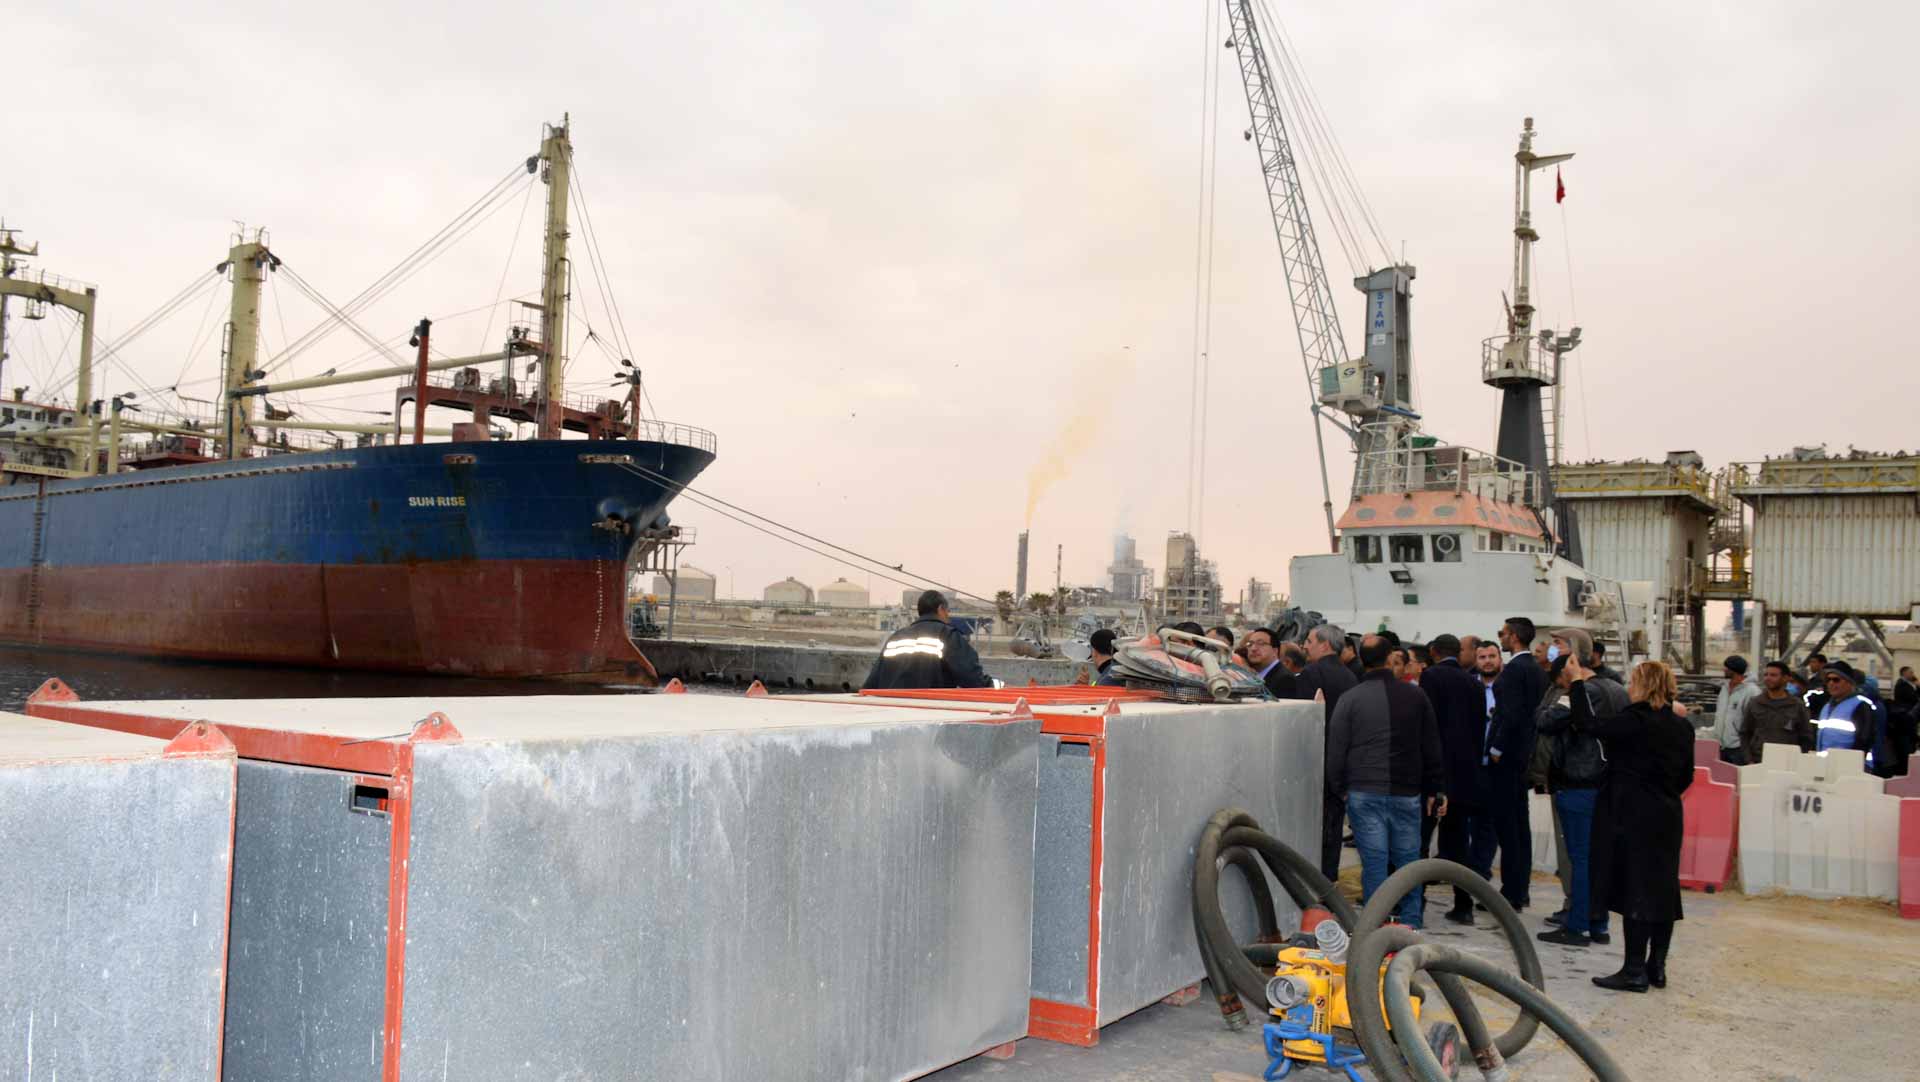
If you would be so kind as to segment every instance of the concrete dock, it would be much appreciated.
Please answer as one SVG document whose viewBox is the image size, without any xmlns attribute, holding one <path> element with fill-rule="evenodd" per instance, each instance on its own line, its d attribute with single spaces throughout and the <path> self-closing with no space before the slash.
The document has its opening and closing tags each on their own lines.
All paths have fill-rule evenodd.
<svg viewBox="0 0 1920 1082">
<path fill-rule="evenodd" d="M 1539 944 L 1549 994 L 1602 1040 L 1634 1079 L 1652 1082 L 1680 1079 L 1763 1079 L 1792 1082 L 1845 1078 L 1883 1080 L 1920 1078 L 1909 1014 L 1920 961 L 1920 923 L 1901 920 L 1886 906 L 1867 903 L 1688 892 L 1674 941 L 1669 988 L 1641 994 L 1605 992 L 1589 979 L 1618 969 L 1622 950 L 1618 927 L 1609 947 L 1568 948 Z M 1154 1005 L 1102 1030 L 1099 1046 L 1082 1049 L 1030 1039 L 1018 1042 L 1009 1061 L 978 1058 L 929 1076 L 938 1082 L 1031 1079 L 1053 1082 L 1189 1082 L 1257 1082 L 1266 1066 L 1258 1028 L 1226 1031 L 1209 993 L 1184 1006 Z M 1545 1029 L 1510 1065 L 1512 1079 L 1528 1082 L 1579 1082 L 1592 1076 Z M 1435 889 L 1429 901 L 1429 937 L 1511 965 L 1505 942 L 1485 914 L 1471 931 L 1437 919 L 1451 900 L 1451 890 Z M 1535 905 L 1521 915 L 1531 931 L 1546 930 L 1542 919 L 1560 895 L 1551 877 L 1539 876 L 1534 885 Z M 1503 1001 L 1481 995 L 1486 1014 L 1498 1030 L 1514 1016 Z M 1316 1069 L 1295 1072 L 1303 1082 L 1329 1082 L 1341 1076 Z M 1460 1078 L 1480 1077 L 1470 1063 Z"/>
</svg>

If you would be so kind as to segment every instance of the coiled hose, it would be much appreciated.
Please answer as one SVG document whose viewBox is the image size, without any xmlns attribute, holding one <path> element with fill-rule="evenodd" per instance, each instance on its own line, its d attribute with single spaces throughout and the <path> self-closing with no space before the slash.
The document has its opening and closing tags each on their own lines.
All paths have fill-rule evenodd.
<svg viewBox="0 0 1920 1082">
<path fill-rule="evenodd" d="M 1224 862 L 1236 865 L 1253 885 L 1260 879 L 1256 853 L 1299 909 L 1324 908 L 1350 936 L 1347 997 L 1356 1039 L 1380 1082 L 1447 1082 L 1448 1076 L 1420 1033 L 1411 1002 L 1423 994 L 1418 975 L 1426 973 L 1451 1008 L 1467 1044 L 1488 1079 L 1505 1079 L 1505 1061 L 1528 1045 L 1543 1020 L 1603 1082 L 1626 1082 L 1628 1076 L 1589 1033 L 1544 994 L 1544 977 L 1533 941 L 1515 911 L 1486 879 L 1457 863 L 1432 858 L 1415 862 L 1390 875 L 1359 913 L 1315 864 L 1262 830 L 1248 813 L 1226 808 L 1210 818 L 1198 842 L 1193 880 L 1194 921 L 1202 961 L 1229 1029 L 1246 1025 L 1245 1001 L 1265 1015 L 1265 988 L 1275 962 L 1278 918 L 1264 884 L 1253 887 L 1261 937 L 1254 945 L 1236 944 L 1218 901 L 1219 870 Z M 1518 975 L 1475 956 L 1427 942 L 1417 931 L 1385 922 L 1402 897 L 1434 880 L 1461 888 L 1490 912 L 1513 949 Z M 1520 1012 L 1514 1024 L 1497 1036 L 1491 1033 L 1465 981 L 1472 981 L 1515 1003 Z"/>
</svg>

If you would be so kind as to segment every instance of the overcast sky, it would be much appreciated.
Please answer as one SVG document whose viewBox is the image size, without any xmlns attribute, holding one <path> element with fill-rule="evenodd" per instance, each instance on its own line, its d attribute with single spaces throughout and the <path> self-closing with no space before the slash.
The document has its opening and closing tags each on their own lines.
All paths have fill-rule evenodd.
<svg viewBox="0 0 1920 1082">
<path fill-rule="evenodd" d="M 410 13 L 390 5 L 17 5 L 6 15 L 11 108 L 0 175 L 0 214 L 44 246 L 38 267 L 100 285 L 103 330 L 116 336 L 223 257 L 236 220 L 269 227 L 273 250 L 336 303 L 352 297 L 537 149 L 541 123 L 572 112 L 578 167 L 626 328 L 660 415 L 716 431 L 721 455 L 698 488 L 986 595 L 1012 585 L 1015 538 L 1031 511 L 1036 585 L 1050 586 L 1056 544 L 1069 582 L 1095 581 L 1124 528 L 1158 568 L 1167 530 L 1185 528 L 1203 54 L 1222 51 L 1205 2 L 728 5 L 676 1 L 598 10 L 466 3 Z M 1541 152 L 1572 151 L 1564 209 L 1537 203 L 1540 324 L 1586 330 L 1569 379 L 1568 458 L 1625 458 L 1695 448 L 1716 466 L 1812 443 L 1890 449 L 1920 444 L 1908 316 L 1917 286 L 1913 5 L 1388 3 L 1276 5 L 1384 229 L 1415 266 L 1417 400 L 1434 434 L 1491 448 L 1497 396 L 1478 382 L 1479 340 L 1498 332 L 1510 270 L 1511 158 L 1522 115 L 1537 117 Z M 1236 71 L 1221 82 L 1203 543 L 1235 597 L 1250 575 L 1284 583 L 1288 557 L 1325 544 L 1300 356 Z M 513 202 L 360 320 L 396 340 L 423 314 L 452 354 L 494 347 L 505 315 L 447 316 L 537 287 L 540 192 Z M 791 573 L 817 585 L 848 571 L 684 504 L 675 519 L 701 531 L 688 558 L 745 596 Z M 218 311 L 196 304 L 127 348 L 127 361 L 156 387 L 216 375 Z M 6 384 L 54 382 L 68 323 L 21 324 Z M 283 281 L 270 292 L 264 331 L 269 356 L 321 315 Z M 306 375 L 355 360 L 365 347 L 343 332 L 294 363 Z M 1361 307 L 1336 244 L 1323 237 L 1350 342 Z M 575 311 L 605 336 L 610 326 L 581 258 Z M 314 406 L 386 408 L 390 391 L 307 393 Z M 613 362 L 588 347 L 569 374 L 577 390 L 606 380 Z M 1332 443 L 1336 501 L 1350 465 Z M 1030 502 L 1029 477 L 1053 481 Z"/>
</svg>

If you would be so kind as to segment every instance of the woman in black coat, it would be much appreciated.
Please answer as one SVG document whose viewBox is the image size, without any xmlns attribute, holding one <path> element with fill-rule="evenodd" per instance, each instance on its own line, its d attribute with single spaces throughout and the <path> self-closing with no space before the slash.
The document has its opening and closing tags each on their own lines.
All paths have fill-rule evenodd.
<svg viewBox="0 0 1920 1082">
<path fill-rule="evenodd" d="M 1600 738 L 1608 769 L 1597 799 L 1591 846 L 1591 910 L 1620 912 L 1625 926 L 1625 962 L 1620 972 L 1592 980 L 1606 989 L 1640 992 L 1666 985 L 1666 961 L 1675 922 L 1682 918 L 1679 875 L 1683 828 L 1682 794 L 1692 780 L 1694 730 L 1675 709 L 1676 683 L 1670 668 L 1659 662 L 1643 662 L 1632 671 L 1628 690 L 1631 706 L 1612 717 L 1595 717 L 1581 683 L 1590 671 L 1569 662 L 1578 695 L 1570 693 L 1573 729 Z"/>
</svg>

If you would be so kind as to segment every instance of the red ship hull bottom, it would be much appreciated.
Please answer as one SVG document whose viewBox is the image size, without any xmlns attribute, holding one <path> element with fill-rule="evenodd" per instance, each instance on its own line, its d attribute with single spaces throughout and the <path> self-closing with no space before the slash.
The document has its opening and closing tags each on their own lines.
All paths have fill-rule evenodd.
<svg viewBox="0 0 1920 1082">
<path fill-rule="evenodd" d="M 37 605 L 30 601 L 33 584 L 28 568 L 0 570 L 0 642 L 163 657 L 488 677 L 531 677 L 653 684 L 655 670 L 626 636 L 624 613 L 625 564 L 609 560 L 502 560 L 370 565 L 206 564 L 39 568 Z"/>
</svg>

